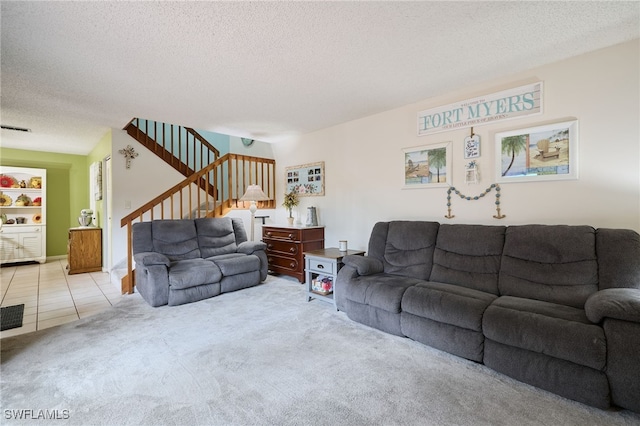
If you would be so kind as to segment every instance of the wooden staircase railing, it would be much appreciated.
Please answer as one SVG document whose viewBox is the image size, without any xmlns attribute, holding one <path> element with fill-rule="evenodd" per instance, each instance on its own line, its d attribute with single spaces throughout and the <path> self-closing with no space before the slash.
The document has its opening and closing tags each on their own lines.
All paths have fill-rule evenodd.
<svg viewBox="0 0 640 426">
<path fill-rule="evenodd" d="M 200 170 L 220 157 L 220 152 L 195 130 L 191 128 L 148 120 L 133 118 L 124 129 L 128 134 L 150 150 L 183 175 L 187 177 L 191 176 L 195 171 Z"/>
<path fill-rule="evenodd" d="M 132 293 L 134 284 L 132 249 L 132 226 L 135 221 L 141 222 L 157 219 L 171 219 L 225 216 L 233 208 L 249 208 L 249 203 L 239 201 L 249 184 L 258 184 L 270 199 L 258 203 L 258 208 L 275 208 L 275 160 L 236 154 L 226 154 L 132 212 L 121 220 L 121 227 L 127 227 L 127 274 L 122 280 L 122 293 Z M 218 194 L 217 199 L 210 194 Z"/>
</svg>

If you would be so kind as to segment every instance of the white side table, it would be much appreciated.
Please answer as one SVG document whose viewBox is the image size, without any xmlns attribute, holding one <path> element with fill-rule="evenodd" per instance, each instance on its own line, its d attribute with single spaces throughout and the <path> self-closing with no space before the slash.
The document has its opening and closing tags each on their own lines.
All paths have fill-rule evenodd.
<svg viewBox="0 0 640 426">
<path fill-rule="evenodd" d="M 321 300 L 333 304 L 337 309 L 333 295 L 333 290 L 338 272 L 343 265 L 342 258 L 347 255 L 364 255 L 366 251 L 353 250 L 341 251 L 337 248 L 327 248 L 304 252 L 305 258 L 305 275 L 307 290 L 307 301 L 314 299 Z M 323 281 L 330 285 L 330 289 L 314 289 L 314 284 L 318 285 Z"/>
</svg>

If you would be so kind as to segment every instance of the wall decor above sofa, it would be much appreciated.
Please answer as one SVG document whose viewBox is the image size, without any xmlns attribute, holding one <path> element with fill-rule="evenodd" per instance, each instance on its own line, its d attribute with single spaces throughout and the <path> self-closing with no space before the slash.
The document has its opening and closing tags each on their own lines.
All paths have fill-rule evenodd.
<svg viewBox="0 0 640 426">
<path fill-rule="evenodd" d="M 495 156 L 496 174 L 496 181 L 502 183 L 578 179 L 578 120 L 572 120 L 527 128 L 502 132 L 495 134 Z"/>
<path fill-rule="evenodd" d="M 430 188 L 434 188 L 451 186 L 452 182 L 452 153 L 451 142 L 443 142 L 443 143 L 407 148 L 402 149 L 404 156 L 404 176 L 403 189 Z"/>
<path fill-rule="evenodd" d="M 447 191 L 447 213 L 444 217 L 448 219 L 452 219 L 456 216 L 452 214 L 452 203 L 451 196 L 452 192 L 464 200 L 471 201 L 476 201 L 484 197 L 489 194 L 491 190 L 495 189 L 495 203 L 496 213 L 492 218 L 498 219 L 502 219 L 506 217 L 506 215 L 501 214 L 501 189 L 499 184 L 492 184 L 484 191 L 476 196 L 468 196 L 462 193 L 453 186 L 449 187 Z"/>
</svg>

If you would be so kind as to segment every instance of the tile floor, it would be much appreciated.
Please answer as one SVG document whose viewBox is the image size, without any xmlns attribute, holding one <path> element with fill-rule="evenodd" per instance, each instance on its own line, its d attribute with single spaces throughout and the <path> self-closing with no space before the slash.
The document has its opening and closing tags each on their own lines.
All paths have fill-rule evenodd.
<svg viewBox="0 0 640 426">
<path fill-rule="evenodd" d="M 67 259 L 50 261 L 44 264 L 35 264 L 15 266 L 7 265 L 0 268 L 0 287 L 1 307 L 25 303 L 25 308 L 22 327 L 0 332 L 0 338 L 16 335 L 39 330 L 84 318 L 109 308 L 120 300 L 121 296 L 119 289 L 111 282 L 108 273 L 101 272 L 67 275 Z"/>
</svg>

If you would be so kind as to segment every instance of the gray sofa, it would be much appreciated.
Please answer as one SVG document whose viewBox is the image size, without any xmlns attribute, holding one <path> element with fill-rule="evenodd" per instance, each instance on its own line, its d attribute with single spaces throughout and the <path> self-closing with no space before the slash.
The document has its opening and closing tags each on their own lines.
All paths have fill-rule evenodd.
<svg viewBox="0 0 640 426">
<path fill-rule="evenodd" d="M 241 219 L 223 218 L 202 218 L 193 220 L 155 220 L 148 222 L 135 223 L 132 228 L 132 241 L 135 266 L 135 288 L 151 306 L 178 305 L 205 299 L 224 293 L 257 285 L 267 278 L 267 259 L 265 251 L 266 245 L 261 242 L 249 242 Z"/>
<path fill-rule="evenodd" d="M 635 231 L 618 229 L 596 229 L 586 226 L 541 225 L 499 226 L 441 224 L 434 222 L 396 221 L 377 223 L 371 233 L 367 256 L 345 256 L 334 289 L 337 307 L 353 320 L 399 336 L 405 336 L 438 349 L 478 362 L 518 380 L 586 404 L 602 408 L 614 405 L 640 412 L 640 236 Z"/>
</svg>

